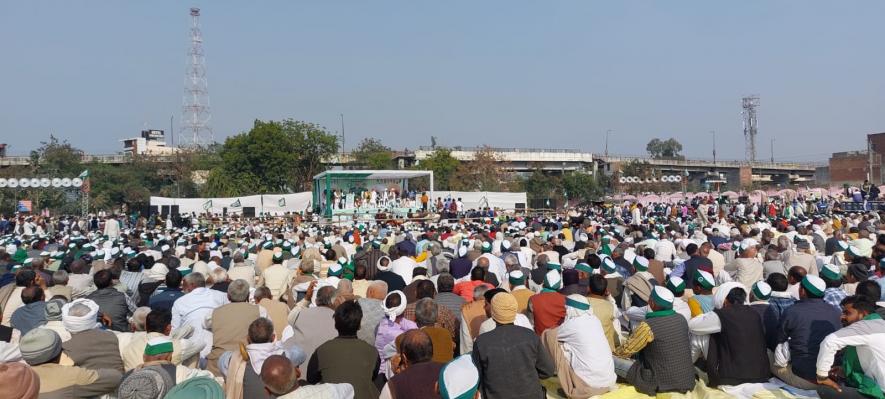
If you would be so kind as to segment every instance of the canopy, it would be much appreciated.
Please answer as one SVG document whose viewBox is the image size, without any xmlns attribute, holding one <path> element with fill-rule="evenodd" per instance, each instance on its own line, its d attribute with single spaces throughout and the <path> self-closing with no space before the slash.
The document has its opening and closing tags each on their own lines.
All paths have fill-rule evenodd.
<svg viewBox="0 0 885 399">
<path fill-rule="evenodd" d="M 429 171 L 403 170 L 331 170 L 320 173 L 312 178 L 316 180 L 329 176 L 332 178 L 356 179 L 375 180 L 391 180 L 408 179 L 428 176 L 432 176 L 433 172 Z"/>
</svg>

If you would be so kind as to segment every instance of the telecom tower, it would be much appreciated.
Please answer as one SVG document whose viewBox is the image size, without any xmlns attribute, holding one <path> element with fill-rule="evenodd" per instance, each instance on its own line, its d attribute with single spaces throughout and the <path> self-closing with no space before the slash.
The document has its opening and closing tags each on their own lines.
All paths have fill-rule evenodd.
<svg viewBox="0 0 885 399">
<path fill-rule="evenodd" d="M 745 142 L 746 160 L 751 163 L 756 162 L 756 137 L 758 133 L 757 124 L 756 108 L 759 106 L 759 96 L 751 96 L 742 98 L 742 113 L 743 131 L 745 138 Z"/>
<path fill-rule="evenodd" d="M 190 32 L 191 44 L 188 54 L 183 101 L 181 135 L 185 143 L 193 147 L 205 146 L 214 142 L 213 132 L 209 124 L 211 118 L 204 52 L 202 46 L 203 40 L 199 24 L 200 8 L 190 8 L 190 14 L 192 21 Z"/>
</svg>

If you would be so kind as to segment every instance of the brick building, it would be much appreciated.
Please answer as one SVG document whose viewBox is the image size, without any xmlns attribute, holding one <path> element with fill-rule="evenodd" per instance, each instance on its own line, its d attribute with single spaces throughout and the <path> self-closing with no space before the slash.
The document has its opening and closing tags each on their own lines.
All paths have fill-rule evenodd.
<svg viewBox="0 0 885 399">
<path fill-rule="evenodd" d="M 833 153 L 829 161 L 829 178 L 832 185 L 846 184 L 859 185 L 865 180 L 869 178 L 871 182 L 878 185 L 884 182 L 881 170 L 882 159 L 885 154 L 885 133 L 876 133 L 867 135 L 869 146 L 873 154 L 871 158 L 867 150 L 843 152 Z M 870 177 L 870 163 L 872 163 L 872 172 Z"/>
</svg>

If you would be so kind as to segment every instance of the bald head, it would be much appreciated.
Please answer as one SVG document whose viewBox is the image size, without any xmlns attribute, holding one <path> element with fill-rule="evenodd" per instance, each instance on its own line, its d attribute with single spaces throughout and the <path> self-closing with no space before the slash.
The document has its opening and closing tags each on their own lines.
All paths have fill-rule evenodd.
<svg viewBox="0 0 885 399">
<path fill-rule="evenodd" d="M 299 376 L 297 369 L 286 357 L 279 355 L 272 355 L 265 360 L 261 369 L 260 376 L 268 391 L 276 396 L 281 396 L 289 393 L 293 391 L 297 388 L 297 380 Z"/>
<path fill-rule="evenodd" d="M 403 333 L 400 351 L 405 358 L 409 365 L 431 361 L 433 353 L 433 347 L 431 339 L 427 333 L 419 329 L 414 329 Z"/>
<path fill-rule="evenodd" d="M 384 299 L 388 292 L 388 288 L 387 283 L 383 281 L 378 280 L 371 283 L 367 289 L 367 298 L 382 300 Z"/>
</svg>

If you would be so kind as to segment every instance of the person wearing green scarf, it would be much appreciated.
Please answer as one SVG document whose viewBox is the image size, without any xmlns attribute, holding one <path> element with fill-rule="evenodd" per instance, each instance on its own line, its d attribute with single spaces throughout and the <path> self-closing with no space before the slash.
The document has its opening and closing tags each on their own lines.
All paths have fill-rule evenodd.
<svg viewBox="0 0 885 399">
<path fill-rule="evenodd" d="M 885 342 L 882 338 L 885 333 L 885 321 L 875 311 L 876 305 L 867 298 L 859 296 L 851 296 L 844 299 L 841 303 L 843 309 L 841 317 L 843 328 L 828 335 L 821 343 L 816 365 L 817 382 L 819 386 L 817 393 L 822 398 L 872 398 L 885 399 L 882 388 L 885 383 Z M 833 365 L 836 353 L 842 349 L 842 363 L 841 370 Z"/>
</svg>

